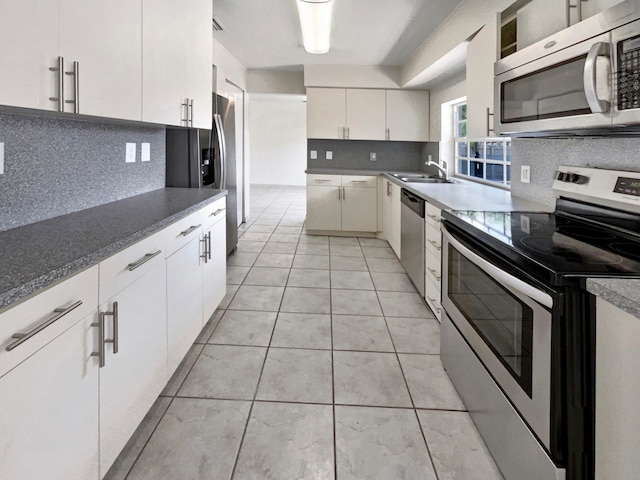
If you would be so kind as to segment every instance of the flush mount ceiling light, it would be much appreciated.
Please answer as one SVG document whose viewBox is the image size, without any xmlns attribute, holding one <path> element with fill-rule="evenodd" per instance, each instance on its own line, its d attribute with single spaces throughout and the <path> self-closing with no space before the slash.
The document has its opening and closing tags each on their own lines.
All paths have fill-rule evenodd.
<svg viewBox="0 0 640 480">
<path fill-rule="evenodd" d="M 314 54 L 323 54 L 328 52 L 330 47 L 330 39 L 332 18 L 333 0 L 297 0 L 297 4 L 303 37 L 303 42 L 305 50 L 309 53 Z"/>
</svg>

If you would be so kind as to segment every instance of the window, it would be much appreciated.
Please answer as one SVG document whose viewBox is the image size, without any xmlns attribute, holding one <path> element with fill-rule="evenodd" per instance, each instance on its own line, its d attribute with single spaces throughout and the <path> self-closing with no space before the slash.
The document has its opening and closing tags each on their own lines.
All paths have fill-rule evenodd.
<svg viewBox="0 0 640 480">
<path fill-rule="evenodd" d="M 466 138 L 467 124 L 467 106 L 464 102 L 453 105 L 454 110 L 455 160 L 455 175 L 486 183 L 507 187 L 511 184 L 510 174 L 511 158 L 511 138 L 492 138 L 470 139 Z"/>
</svg>

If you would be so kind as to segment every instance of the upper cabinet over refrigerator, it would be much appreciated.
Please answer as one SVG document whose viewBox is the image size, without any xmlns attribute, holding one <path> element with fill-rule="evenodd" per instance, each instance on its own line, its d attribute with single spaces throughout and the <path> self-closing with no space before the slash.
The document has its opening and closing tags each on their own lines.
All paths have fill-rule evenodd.
<svg viewBox="0 0 640 480">
<path fill-rule="evenodd" d="M 495 129 L 497 133 L 514 135 L 625 134 L 640 130 L 640 0 L 628 0 L 495 63 Z"/>
</svg>

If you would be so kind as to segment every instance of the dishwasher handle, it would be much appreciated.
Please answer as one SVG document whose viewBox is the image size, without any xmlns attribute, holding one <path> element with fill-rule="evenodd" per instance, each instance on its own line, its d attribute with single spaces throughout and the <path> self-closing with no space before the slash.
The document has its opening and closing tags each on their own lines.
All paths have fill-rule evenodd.
<svg viewBox="0 0 640 480">
<path fill-rule="evenodd" d="M 412 193 L 405 189 L 401 189 L 401 204 L 405 205 L 421 218 L 425 218 L 425 200 Z"/>
</svg>

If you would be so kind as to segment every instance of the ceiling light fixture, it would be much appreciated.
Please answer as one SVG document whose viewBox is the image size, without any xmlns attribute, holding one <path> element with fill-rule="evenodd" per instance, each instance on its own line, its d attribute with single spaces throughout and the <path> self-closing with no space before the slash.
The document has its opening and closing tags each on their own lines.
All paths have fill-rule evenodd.
<svg viewBox="0 0 640 480">
<path fill-rule="evenodd" d="M 309 53 L 314 54 L 324 54 L 329 51 L 333 8 L 333 0 L 297 0 L 297 4 L 303 37 L 303 42 L 305 50 Z"/>
</svg>

